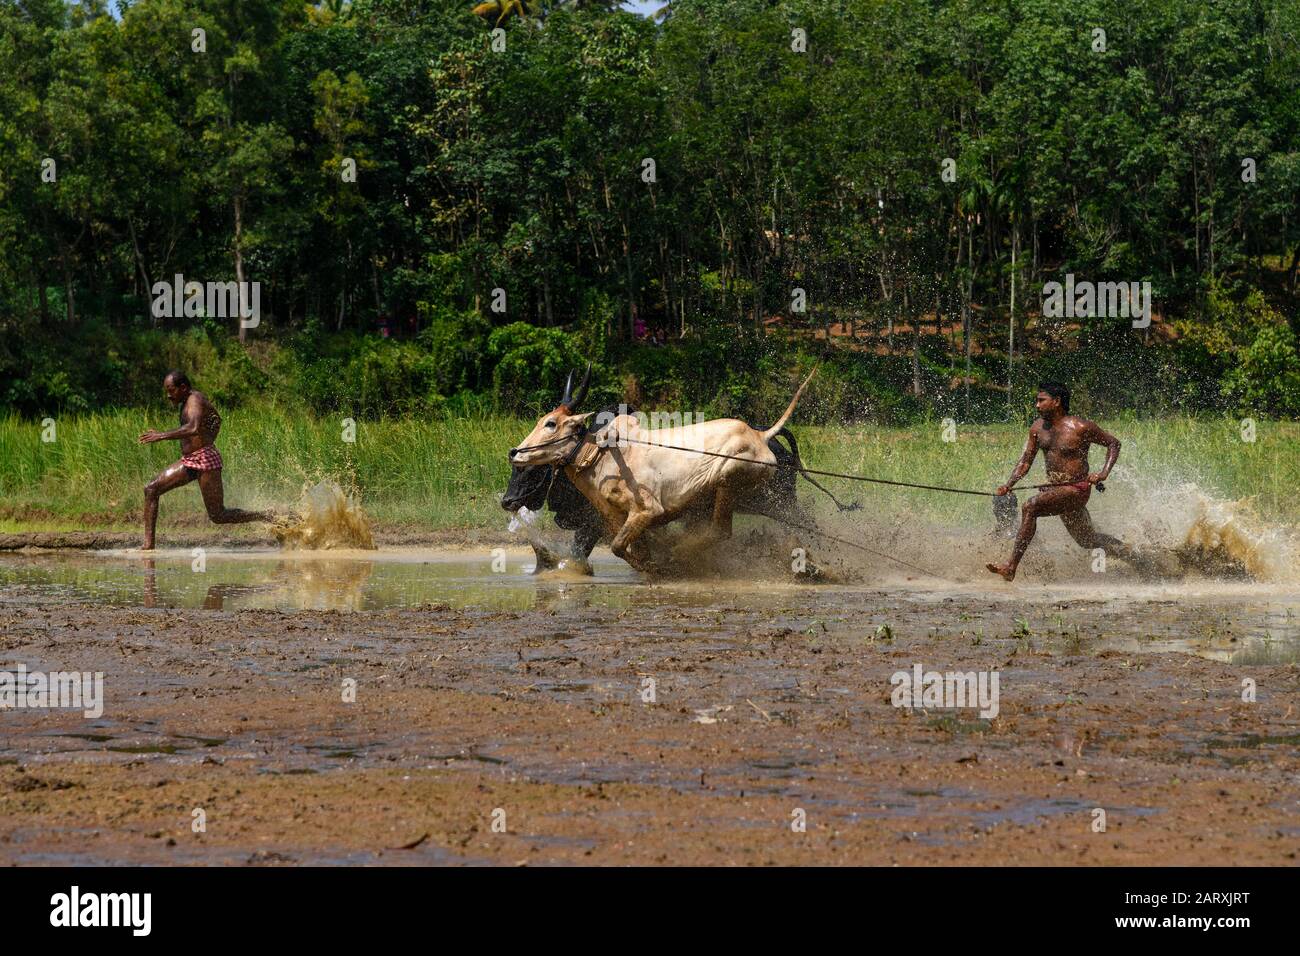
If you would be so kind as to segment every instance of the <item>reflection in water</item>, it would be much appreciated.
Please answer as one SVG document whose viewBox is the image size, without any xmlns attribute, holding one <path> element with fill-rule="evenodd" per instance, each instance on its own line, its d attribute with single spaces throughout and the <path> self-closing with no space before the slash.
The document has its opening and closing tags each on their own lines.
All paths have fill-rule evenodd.
<svg viewBox="0 0 1300 956">
<path fill-rule="evenodd" d="M 273 577 L 278 599 L 282 605 L 296 609 L 356 611 L 365 609 L 364 590 L 376 564 L 372 561 L 326 559 L 309 561 L 298 560 L 278 562 Z"/>
<path fill-rule="evenodd" d="M 361 611 L 435 604 L 498 610 L 544 609 L 562 616 L 597 609 L 627 610 L 650 630 L 668 626 L 678 608 L 716 609 L 720 615 L 755 612 L 786 624 L 812 616 L 843 635 L 861 634 L 865 619 L 888 617 L 896 630 L 912 627 L 950 636 L 976 628 L 996 640 L 1002 623 L 1026 617 L 1034 634 L 1049 643 L 1071 626 L 1087 638 L 1089 650 L 1108 648 L 1134 652 L 1179 651 L 1237 663 L 1284 663 L 1300 660 L 1300 596 L 1287 586 L 1216 582 L 1170 585 L 1111 585 L 1105 589 L 1077 583 L 1035 587 L 1030 604 L 1025 590 L 908 581 L 904 584 L 824 585 L 703 579 L 694 581 L 648 582 L 604 551 L 594 556 L 596 577 L 564 572 L 526 573 L 533 556 L 519 548 L 509 552 L 504 573 L 495 573 L 490 550 L 453 552 L 395 548 L 377 552 L 288 553 L 270 550 L 206 551 L 205 562 L 194 562 L 190 551 L 128 552 L 82 552 L 39 555 L 0 554 L 0 600 L 46 604 L 93 604 L 237 611 L 247 609 Z"/>
<path fill-rule="evenodd" d="M 226 610 L 225 605 L 227 598 L 268 590 L 254 586 L 226 584 L 212 584 L 207 590 L 202 605 L 205 610 Z"/>
<path fill-rule="evenodd" d="M 143 606 L 150 608 L 157 607 L 156 562 L 153 557 L 146 557 L 142 563 L 144 571 Z"/>
<path fill-rule="evenodd" d="M 324 553 L 208 549 L 202 562 L 193 560 L 189 551 L 179 549 L 142 554 L 129 551 L 17 555 L 0 553 L 0 585 L 12 593 L 15 587 L 45 603 L 92 603 L 122 606 L 201 608 L 220 610 L 262 609 L 359 611 L 437 603 L 521 610 L 543 602 L 557 607 L 572 606 L 594 595 L 600 604 L 624 606 L 638 576 L 611 556 L 599 562 L 600 578 L 554 571 L 534 576 L 525 574 L 532 555 L 510 553 L 504 573 L 494 573 L 491 552 L 454 554 L 396 549 L 381 552 L 339 551 Z"/>
<path fill-rule="evenodd" d="M 227 597 L 271 591 L 275 589 L 274 585 L 253 585 L 230 583 L 211 583 L 203 594 L 201 607 L 206 610 L 224 610 Z M 141 593 L 141 604 L 147 608 L 174 606 L 188 606 L 188 602 L 177 605 L 165 596 L 160 604 L 159 595 L 157 560 L 153 557 L 146 557 L 141 562 L 143 577 Z M 194 563 L 191 563 L 191 573 L 197 574 L 206 573 L 206 569 L 201 572 L 196 570 Z"/>
</svg>

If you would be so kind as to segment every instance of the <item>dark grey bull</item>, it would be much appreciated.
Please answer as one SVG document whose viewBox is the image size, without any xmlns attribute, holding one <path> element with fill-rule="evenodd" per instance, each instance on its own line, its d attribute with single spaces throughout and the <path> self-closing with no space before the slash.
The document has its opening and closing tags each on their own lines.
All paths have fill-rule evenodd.
<svg viewBox="0 0 1300 956">
<path fill-rule="evenodd" d="M 541 511 L 544 507 L 552 512 L 557 527 L 575 532 L 568 556 L 584 567 L 596 544 L 611 542 L 606 528 L 594 506 L 576 489 L 561 467 L 553 465 L 514 466 L 507 489 L 501 500 L 502 507 L 513 514 L 525 506 L 531 511 Z M 778 461 L 771 479 L 751 489 L 737 500 L 735 511 L 811 525 L 814 521 L 796 497 L 796 479 L 803 468 L 795 438 L 788 428 L 782 428 L 767 444 Z M 562 560 L 543 545 L 533 542 L 538 571 L 557 567 Z M 608 420 L 621 413 L 636 415 L 635 408 L 608 406 L 597 413 L 596 420 Z M 857 505 L 844 505 L 810 476 L 804 474 L 805 479 L 831 497 L 842 511 L 854 509 Z M 703 500 L 698 507 L 701 517 L 708 513 L 709 504 Z M 784 438 L 789 444 L 788 448 L 777 439 Z"/>
</svg>

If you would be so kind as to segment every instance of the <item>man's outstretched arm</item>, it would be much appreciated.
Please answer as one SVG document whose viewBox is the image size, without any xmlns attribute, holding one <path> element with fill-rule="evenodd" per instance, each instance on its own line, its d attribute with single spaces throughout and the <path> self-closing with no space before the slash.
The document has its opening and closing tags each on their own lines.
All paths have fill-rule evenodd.
<svg viewBox="0 0 1300 956">
<path fill-rule="evenodd" d="M 191 394 L 185 404 L 185 423 L 178 428 L 167 432 L 147 431 L 141 434 L 138 439 L 139 443 L 150 443 L 159 441 L 176 440 L 190 437 L 197 434 L 199 430 L 200 411 L 201 405 L 197 397 Z"/>
<path fill-rule="evenodd" d="M 1008 482 L 997 490 L 998 496 L 1004 496 L 1008 494 L 1013 486 L 1030 470 L 1039 448 L 1036 431 L 1031 428 L 1023 453 Z"/>
</svg>

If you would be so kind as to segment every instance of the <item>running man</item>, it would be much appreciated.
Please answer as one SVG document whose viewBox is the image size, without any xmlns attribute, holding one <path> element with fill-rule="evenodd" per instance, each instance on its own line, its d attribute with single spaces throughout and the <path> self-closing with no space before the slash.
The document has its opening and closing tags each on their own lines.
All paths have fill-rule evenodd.
<svg viewBox="0 0 1300 956">
<path fill-rule="evenodd" d="M 1034 404 L 1040 416 L 1031 427 L 1024 452 L 1007 483 L 996 491 L 1002 497 L 1030 470 L 1038 450 L 1043 450 L 1049 483 L 1063 483 L 1057 487 L 1045 488 L 1025 503 L 1011 558 L 1006 564 L 987 564 L 987 569 L 1009 581 L 1014 579 L 1018 565 L 1035 534 L 1037 518 L 1041 516 L 1059 516 L 1072 538 L 1084 549 L 1102 548 L 1106 552 L 1142 569 L 1143 563 L 1140 557 L 1118 539 L 1095 530 L 1086 507 L 1093 485 L 1106 480 L 1115 464 L 1121 447 L 1120 441 L 1090 421 L 1069 414 L 1070 390 L 1065 385 L 1050 382 L 1041 384 Z M 1087 451 L 1090 444 L 1107 446 L 1107 459 L 1101 471 L 1089 473 Z"/>
<path fill-rule="evenodd" d="M 153 550 L 159 496 L 197 479 L 209 519 L 218 524 L 273 521 L 272 513 L 245 511 L 225 507 L 221 469 L 223 461 L 213 444 L 221 427 L 221 418 L 207 397 L 193 388 L 187 376 L 179 370 L 170 370 L 164 378 L 163 387 L 169 401 L 180 408 L 180 428 L 168 432 L 146 431 L 137 440 L 142 444 L 171 440 L 180 440 L 182 458 L 165 469 L 144 488 L 145 501 L 144 516 L 145 534 L 142 550 Z"/>
</svg>

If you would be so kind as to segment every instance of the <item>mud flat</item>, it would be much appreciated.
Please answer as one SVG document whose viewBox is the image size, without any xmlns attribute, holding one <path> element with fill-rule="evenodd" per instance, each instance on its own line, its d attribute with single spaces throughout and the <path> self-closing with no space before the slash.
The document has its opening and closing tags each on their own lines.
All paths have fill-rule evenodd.
<svg viewBox="0 0 1300 956">
<path fill-rule="evenodd" d="M 311 610 L 312 593 L 332 594 L 359 574 L 349 558 L 207 557 L 215 584 L 193 585 L 167 576 L 191 556 L 159 552 L 151 608 L 139 556 L 11 556 L 0 563 L 0 668 L 104 673 L 103 715 L 65 709 L 0 710 L 0 863 L 750 864 L 1295 864 L 1300 846 L 1300 675 L 1296 666 L 1296 596 L 1244 586 L 1114 587 L 1105 598 L 1081 586 L 944 586 L 908 579 L 858 587 L 716 582 L 649 584 L 601 557 L 595 581 L 526 576 L 514 551 L 503 575 L 483 575 L 480 558 L 451 554 L 373 561 L 348 610 Z M 891 676 L 919 664 L 926 670 L 999 673 L 999 712 L 893 707 Z M 384 590 L 375 580 L 403 572 L 428 583 Z M 297 598 L 291 582 L 307 572 L 318 578 Z M 120 568 L 121 580 L 93 576 L 98 565 Z M 208 588 L 230 583 L 220 602 L 208 602 Z M 1243 679 L 1253 680 L 1255 702 L 1243 701 Z M 287 566 L 278 582 L 262 561 Z M 356 682 L 355 703 L 343 700 L 347 680 Z"/>
</svg>

